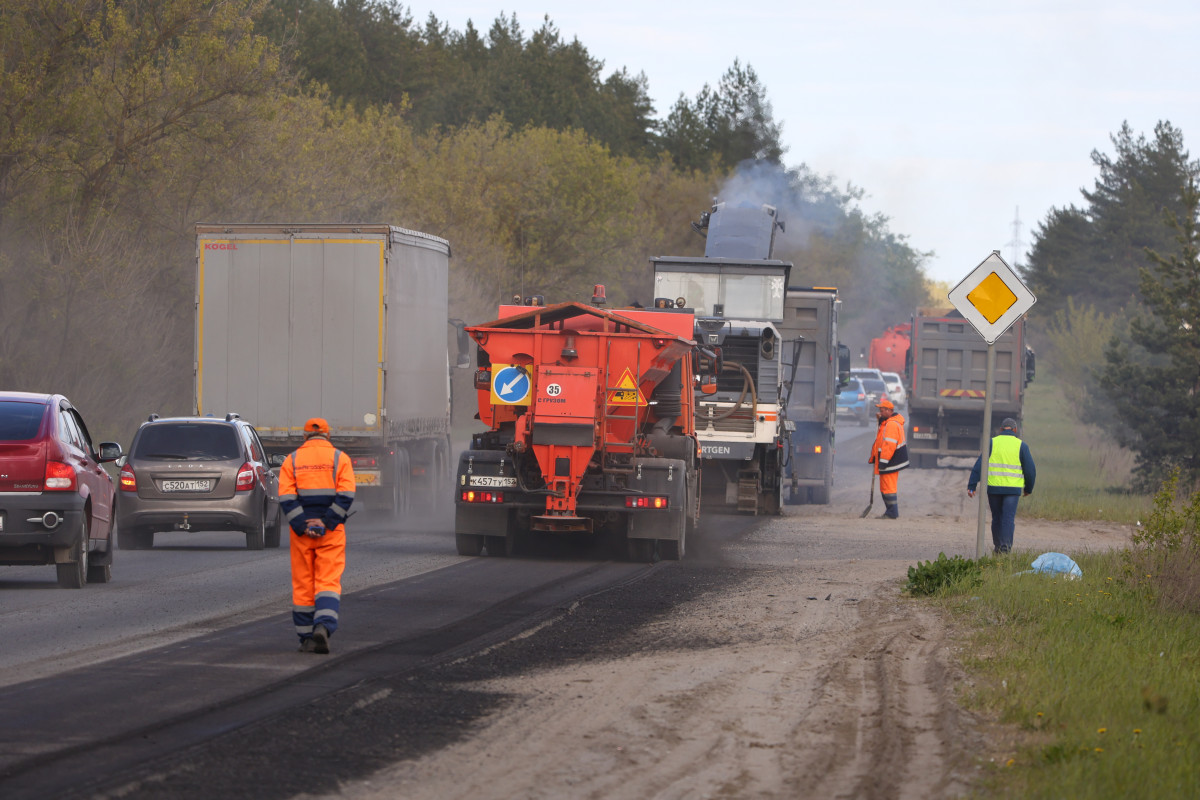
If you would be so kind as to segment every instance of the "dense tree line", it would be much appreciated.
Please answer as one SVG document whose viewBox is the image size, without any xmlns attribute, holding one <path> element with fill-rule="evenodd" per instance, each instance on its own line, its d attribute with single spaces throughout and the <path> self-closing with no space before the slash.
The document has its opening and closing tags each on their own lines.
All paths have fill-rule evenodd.
<svg viewBox="0 0 1200 800">
<path fill-rule="evenodd" d="M 1126 122 L 1111 139 L 1115 154 L 1091 153 L 1099 174 L 1092 191 L 1083 190 L 1084 205 L 1051 210 L 1036 233 L 1034 247 L 1023 275 L 1039 299 L 1032 316 L 1052 347 L 1049 354 L 1079 417 L 1099 425 L 1137 454 L 1136 483 L 1142 489 L 1153 489 L 1176 467 L 1195 485 L 1200 477 L 1200 369 L 1200 265 L 1197 261 L 1198 184 L 1200 168 L 1184 147 L 1183 132 L 1164 121 L 1157 124 L 1152 138 L 1134 134 Z"/>
<path fill-rule="evenodd" d="M 921 259 L 880 219 L 856 211 L 858 189 L 835 190 L 832 179 L 784 166 L 766 92 L 750 67 L 737 64 L 695 100 L 679 100 L 700 123 L 689 128 L 699 145 L 685 157 L 671 121 L 655 122 L 643 78 L 621 70 L 605 79 L 580 42 L 564 43 L 548 20 L 531 37 L 502 15 L 485 35 L 452 32 L 432 18 L 418 30 L 397 4 L 268 0 L 164 0 L 151 4 L 80 0 L 8 0 L 0 15 L 0 387 L 66 392 L 107 429 L 98 432 L 125 440 L 145 413 L 190 413 L 194 344 L 195 223 L 230 221 L 382 221 L 426 231 L 451 241 L 453 314 L 470 320 L 490 318 L 499 299 L 534 288 L 552 298 L 580 296 L 595 282 L 607 283 L 616 302 L 647 297 L 651 287 L 648 256 L 699 254 L 703 247 L 688 226 L 701 210 L 758 168 L 783 178 L 754 199 L 792 209 L 783 252 L 812 283 L 840 282 L 849 313 L 857 286 L 871 286 L 880 303 L 909 304 L 922 287 Z M 859 306 L 862 318 L 887 310 Z"/>
</svg>

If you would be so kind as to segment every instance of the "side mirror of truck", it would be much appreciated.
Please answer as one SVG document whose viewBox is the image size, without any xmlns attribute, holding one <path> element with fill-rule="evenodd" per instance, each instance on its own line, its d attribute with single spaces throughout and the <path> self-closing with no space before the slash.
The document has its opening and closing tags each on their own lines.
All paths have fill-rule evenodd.
<svg viewBox="0 0 1200 800">
<path fill-rule="evenodd" d="M 844 388 L 848 383 L 850 375 L 850 351 L 848 346 L 839 342 L 837 343 L 838 365 L 837 369 L 838 377 L 838 390 Z"/>
<path fill-rule="evenodd" d="M 1026 356 L 1024 385 L 1026 386 L 1034 380 L 1036 369 L 1036 355 L 1032 348 L 1026 347 L 1025 356 Z"/>
<path fill-rule="evenodd" d="M 465 332 L 466 323 L 460 319 L 452 319 L 447 322 L 455 328 L 456 334 L 458 352 L 455 366 L 458 368 L 466 368 L 471 366 L 469 349 L 470 345 L 470 336 Z"/>
</svg>

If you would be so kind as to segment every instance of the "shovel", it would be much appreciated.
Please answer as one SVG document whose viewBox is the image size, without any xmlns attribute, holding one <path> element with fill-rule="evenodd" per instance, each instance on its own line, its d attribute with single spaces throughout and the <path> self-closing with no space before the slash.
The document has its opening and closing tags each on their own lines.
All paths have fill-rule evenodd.
<svg viewBox="0 0 1200 800">
<path fill-rule="evenodd" d="M 859 518 L 866 518 L 872 509 L 874 497 L 875 479 L 873 472 L 870 476 L 871 481 L 870 486 L 870 501 L 868 505 Z"/>
</svg>

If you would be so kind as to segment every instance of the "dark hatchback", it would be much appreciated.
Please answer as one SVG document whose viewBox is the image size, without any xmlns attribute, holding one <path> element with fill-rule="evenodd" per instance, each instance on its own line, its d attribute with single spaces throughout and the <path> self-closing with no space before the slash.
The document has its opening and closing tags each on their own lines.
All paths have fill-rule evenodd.
<svg viewBox="0 0 1200 800">
<path fill-rule="evenodd" d="M 58 584 L 65 588 L 82 588 L 87 582 L 105 583 L 112 579 L 114 484 L 101 463 L 115 461 L 122 455 L 119 443 L 102 441 L 97 450 L 81 415 L 64 395 L 0 392 L 0 565 L 55 564 Z"/>
<path fill-rule="evenodd" d="M 189 531 L 243 530 L 248 550 L 280 546 L 282 520 L 278 504 L 278 478 L 271 470 L 261 442 L 252 425 L 231 413 L 224 418 L 206 417 L 160 418 L 154 415 L 140 426 L 121 466 L 117 506 L 118 546 L 123 549 L 147 549 L 153 546 L 155 532 L 176 530 Z"/>
</svg>

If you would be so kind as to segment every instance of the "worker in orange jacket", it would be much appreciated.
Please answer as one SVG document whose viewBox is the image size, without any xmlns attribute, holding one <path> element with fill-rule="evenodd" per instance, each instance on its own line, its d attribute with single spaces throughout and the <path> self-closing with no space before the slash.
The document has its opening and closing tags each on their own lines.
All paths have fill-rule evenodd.
<svg viewBox="0 0 1200 800">
<path fill-rule="evenodd" d="M 889 399 L 885 398 L 876 404 L 879 425 L 869 460 L 874 466 L 874 473 L 879 476 L 880 492 L 886 506 L 885 511 L 879 518 L 898 519 L 898 472 L 908 466 L 908 455 L 905 434 L 905 419 L 895 411 L 894 405 Z"/>
<path fill-rule="evenodd" d="M 355 497 L 356 486 L 351 459 L 331 444 L 327 420 L 312 417 L 304 425 L 305 442 L 286 458 L 280 470 L 279 505 L 292 531 L 290 551 L 293 592 L 293 622 L 300 641 L 300 652 L 329 653 L 329 639 L 338 627 L 342 575 L 345 565 L 345 521 Z"/>
</svg>

